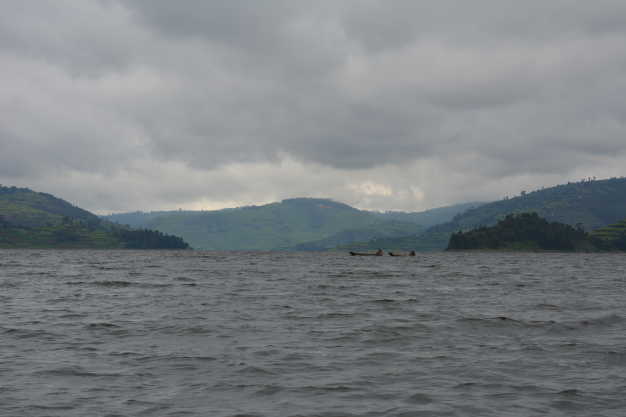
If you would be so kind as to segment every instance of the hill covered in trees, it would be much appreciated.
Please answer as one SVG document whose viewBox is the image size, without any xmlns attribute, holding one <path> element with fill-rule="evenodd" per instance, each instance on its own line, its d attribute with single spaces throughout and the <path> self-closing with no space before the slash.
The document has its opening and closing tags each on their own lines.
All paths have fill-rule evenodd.
<svg viewBox="0 0 626 417">
<path fill-rule="evenodd" d="M 110 223 L 87 211 L 49 194 L 36 192 L 26 188 L 8 187 L 0 186 L 0 248 L 91 248 L 108 249 L 112 248 L 143 249 L 184 249 L 190 247 L 181 238 L 164 234 L 158 231 L 144 229 L 137 230 Z"/>
<path fill-rule="evenodd" d="M 422 225 L 406 222 L 392 220 L 373 223 L 369 226 L 365 226 L 360 228 L 343 230 L 328 237 L 318 240 L 298 244 L 288 248 L 289 250 L 304 251 L 317 251 L 330 250 L 342 245 L 357 241 L 369 240 L 386 237 L 393 238 L 419 232 L 425 229 Z"/>
<path fill-rule="evenodd" d="M 467 207 L 463 205 L 443 208 L 420 213 L 390 212 L 383 213 L 360 210 L 345 204 L 328 199 L 308 198 L 295 198 L 260 206 L 252 206 L 211 211 L 177 211 L 144 213 L 140 212 L 117 214 L 104 217 L 108 220 L 137 227 L 146 227 L 181 236 L 195 248 L 211 250 L 327 250 L 357 240 L 368 240 L 380 237 L 396 237 L 413 235 L 425 229 L 424 224 L 431 225 L 433 221 L 448 220 Z"/>
<path fill-rule="evenodd" d="M 597 249 L 587 233 L 580 227 L 576 228 L 559 222 L 550 222 L 540 217 L 535 213 L 509 214 L 494 226 L 489 227 L 483 226 L 473 230 L 465 232 L 460 231 L 451 235 L 447 250 L 489 249 L 508 250 L 548 250 L 569 251 Z"/>
<path fill-rule="evenodd" d="M 451 221 L 429 228 L 425 231 L 409 237 L 368 242 L 361 247 L 370 248 L 382 247 L 392 249 L 436 250 L 445 249 L 452 234 L 460 230 L 465 231 L 482 226 L 492 226 L 510 214 L 529 212 L 534 212 L 551 222 L 557 222 L 574 226 L 579 225 L 582 229 L 589 231 L 615 223 L 626 217 L 626 178 L 612 178 L 603 180 L 586 180 L 528 192 L 522 191 L 519 196 L 485 204 L 456 215 Z"/>
<path fill-rule="evenodd" d="M 470 209 L 476 208 L 486 203 L 483 202 L 471 202 L 467 203 L 463 203 L 447 206 L 435 208 L 419 212 L 385 211 L 387 212 L 371 212 L 385 220 L 394 220 L 402 222 L 409 222 L 421 225 L 426 228 L 450 221 L 455 216 Z"/>
</svg>

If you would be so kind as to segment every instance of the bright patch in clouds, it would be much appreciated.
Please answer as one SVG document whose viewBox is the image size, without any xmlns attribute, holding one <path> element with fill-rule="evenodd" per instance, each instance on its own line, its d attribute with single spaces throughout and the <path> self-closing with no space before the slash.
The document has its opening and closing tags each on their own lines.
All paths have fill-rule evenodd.
<svg viewBox="0 0 626 417">
<path fill-rule="evenodd" d="M 626 3 L 621 1 L 428 1 L 343 0 L 308 2 L 269 0 L 261 2 L 189 0 L 184 6 L 169 0 L 43 0 L 35 2 L 7 0 L 0 15 L 0 184 L 26 186 L 53 193 L 96 212 L 169 209 L 213 209 L 229 206 L 257 204 L 298 196 L 327 197 L 368 209 L 418 210 L 458 202 L 495 199 L 540 187 L 588 177 L 622 176 L 626 161 Z"/>
<path fill-rule="evenodd" d="M 350 189 L 359 194 L 362 194 L 368 196 L 390 196 L 394 194 L 392 188 L 386 185 L 368 181 L 366 182 L 350 186 L 349 187 Z"/>
</svg>

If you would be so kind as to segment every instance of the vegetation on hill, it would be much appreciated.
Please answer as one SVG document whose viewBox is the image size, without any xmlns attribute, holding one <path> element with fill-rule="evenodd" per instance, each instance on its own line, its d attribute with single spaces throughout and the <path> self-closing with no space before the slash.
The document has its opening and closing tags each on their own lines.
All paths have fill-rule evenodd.
<svg viewBox="0 0 626 417">
<path fill-rule="evenodd" d="M 98 249 L 115 248 L 142 249 L 184 249 L 190 246 L 180 238 L 175 236 L 169 236 L 154 230 L 136 230 L 110 223 L 87 211 L 74 206 L 63 200 L 46 193 L 38 193 L 26 188 L 8 187 L 0 186 L 0 248 L 94 248 Z"/>
<path fill-rule="evenodd" d="M 146 212 L 142 211 L 138 211 L 123 213 L 112 214 L 101 217 L 106 220 L 117 224 L 126 225 L 130 227 L 137 228 L 145 227 L 154 220 L 162 216 L 177 215 L 191 215 L 201 213 L 201 211 L 188 211 L 179 210 L 175 211 L 152 211 Z"/>
<path fill-rule="evenodd" d="M 571 251 L 596 249 L 589 236 L 581 227 L 576 228 L 562 223 L 548 221 L 540 217 L 535 213 L 509 214 L 494 226 L 488 227 L 483 226 L 473 230 L 465 232 L 460 231 L 451 235 L 447 250 L 489 249 L 510 250 L 548 250 Z"/>
<path fill-rule="evenodd" d="M 17 227 L 34 228 L 62 223 L 64 219 L 69 218 L 82 221 L 87 224 L 96 225 L 100 223 L 100 219 L 95 215 L 87 211 L 74 206 L 69 203 L 50 194 L 35 192 L 27 188 L 7 187 L 0 185 L 0 215 L 5 223 Z"/>
<path fill-rule="evenodd" d="M 296 245 L 307 242 L 315 242 L 328 238 L 341 231 L 351 229 L 372 228 L 378 223 L 382 229 L 386 222 L 368 212 L 362 211 L 341 203 L 325 199 L 297 198 L 260 206 L 252 206 L 214 211 L 174 211 L 148 217 L 141 226 L 184 237 L 194 248 L 210 250 L 284 250 L 293 249 Z M 113 215 L 106 218 L 116 221 L 124 216 Z M 415 224 L 405 224 L 411 230 L 415 229 Z"/>
<path fill-rule="evenodd" d="M 626 251 L 626 219 L 625 219 L 605 227 L 595 230 L 590 234 L 597 246 L 598 246 L 604 249 L 611 249 L 623 251 Z"/>
<path fill-rule="evenodd" d="M 373 212 L 377 215 L 386 220 L 394 220 L 404 222 L 409 222 L 417 224 L 425 228 L 450 221 L 455 216 L 468 210 L 486 204 L 483 202 L 470 202 L 435 208 L 419 212 L 386 211 L 386 212 L 379 213 Z"/>
<path fill-rule="evenodd" d="M 334 234 L 326 238 L 315 241 L 298 244 L 293 247 L 288 249 L 300 251 L 315 251 L 332 250 L 339 246 L 361 241 L 368 241 L 373 239 L 386 237 L 390 238 L 418 233 L 425 228 L 420 225 L 409 222 L 395 221 L 390 221 L 373 223 L 372 225 L 357 229 L 348 229 Z"/>
<path fill-rule="evenodd" d="M 457 206 L 431 210 L 421 213 L 388 212 L 382 213 L 359 210 L 342 203 L 326 199 L 304 198 L 295 198 L 261 206 L 253 206 L 212 211 L 177 211 L 144 213 L 140 212 L 117 214 L 104 217 L 109 220 L 137 227 L 146 227 L 181 236 L 195 248 L 213 250 L 326 250 L 357 240 L 369 240 L 378 237 L 399 237 L 417 233 L 423 229 L 422 221 L 427 225 L 438 219 L 449 220 L 466 206 Z"/>
<path fill-rule="evenodd" d="M 590 231 L 616 222 L 626 217 L 626 178 L 612 178 L 604 180 L 586 180 L 528 192 L 522 191 L 519 196 L 490 203 L 468 210 L 456 216 L 449 222 L 434 226 L 419 234 L 399 239 L 392 239 L 385 242 L 371 242 L 372 247 L 424 250 L 441 250 L 445 248 L 453 232 L 470 230 L 477 227 L 493 225 L 510 214 L 528 212 L 534 212 L 551 222 L 555 221 L 573 226 L 579 225 L 585 230 Z"/>
<path fill-rule="evenodd" d="M 434 250 L 429 246 L 423 247 L 421 242 L 418 239 L 421 234 L 419 232 L 416 234 L 398 237 L 386 237 L 376 238 L 369 240 L 356 241 L 340 245 L 334 249 L 336 250 L 347 251 L 354 251 L 358 252 L 363 251 L 370 251 L 382 248 L 387 251 L 411 251 L 409 250 L 423 251 Z"/>
</svg>

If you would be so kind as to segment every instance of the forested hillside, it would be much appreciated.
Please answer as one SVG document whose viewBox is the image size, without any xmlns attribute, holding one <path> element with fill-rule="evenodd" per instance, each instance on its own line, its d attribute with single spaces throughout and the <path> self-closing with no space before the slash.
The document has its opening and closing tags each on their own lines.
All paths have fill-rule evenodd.
<svg viewBox="0 0 626 417">
<path fill-rule="evenodd" d="M 384 227 L 387 222 L 371 214 L 328 199 L 297 198 L 261 206 L 252 206 L 214 211 L 199 211 L 195 212 L 181 211 L 166 212 L 155 216 L 149 213 L 143 226 L 184 237 L 194 248 L 212 250 L 288 250 L 301 243 L 318 241 L 329 237 L 341 231 L 351 229 Z M 129 218 L 124 215 L 113 215 L 106 218 L 113 220 Z M 406 223 L 404 229 L 415 230 L 415 224 Z"/>
<path fill-rule="evenodd" d="M 458 232 L 451 235 L 447 250 L 470 250 L 483 249 L 506 250 L 546 250 L 569 251 L 596 250 L 595 246 L 591 242 L 587 233 L 581 228 L 577 228 L 558 222 L 550 222 L 540 217 L 535 213 L 509 214 L 494 226 L 488 227 L 483 226 L 466 232 Z"/>
<path fill-rule="evenodd" d="M 175 236 L 169 236 L 154 230 L 137 230 L 110 223 L 87 211 L 49 194 L 35 192 L 27 188 L 7 187 L 0 186 L 0 248 L 126 248 L 131 249 L 160 248 L 183 249 L 189 247 L 182 239 Z"/>
<path fill-rule="evenodd" d="M 334 234 L 326 238 L 310 242 L 302 243 L 287 249 L 301 251 L 318 251 L 335 249 L 338 246 L 360 241 L 367 241 L 378 238 L 395 238 L 417 233 L 425 229 L 420 225 L 409 222 L 405 222 L 390 220 L 391 221 L 373 223 L 372 225 L 356 229 L 348 229 Z"/>
<path fill-rule="evenodd" d="M 415 236 L 362 243 L 360 248 L 375 248 L 429 250 L 443 250 L 453 232 L 469 230 L 481 226 L 490 226 L 512 213 L 534 212 L 551 222 L 559 222 L 573 226 L 580 225 L 584 230 L 589 231 L 617 222 L 626 217 L 626 178 L 613 178 L 602 180 L 586 180 L 528 192 L 522 191 L 519 196 L 490 203 L 468 210 L 456 216 L 449 222 L 434 226 Z"/>
<path fill-rule="evenodd" d="M 373 212 L 377 215 L 386 220 L 393 220 L 418 224 L 425 228 L 450 221 L 455 216 L 468 210 L 474 208 L 484 205 L 484 202 L 470 202 L 435 208 L 419 212 L 386 211 L 386 212 L 379 213 Z"/>
<path fill-rule="evenodd" d="M 138 227 L 147 227 L 184 237 L 195 248 L 214 250 L 325 250 L 357 240 L 368 240 L 378 237 L 397 237 L 415 234 L 424 229 L 422 222 L 427 225 L 440 219 L 448 220 L 465 208 L 465 205 L 446 207 L 420 213 L 390 212 L 383 213 L 360 210 L 329 199 L 301 198 L 294 198 L 271 204 L 210 211 L 135 212 L 111 215 L 104 217 L 109 220 Z"/>
</svg>

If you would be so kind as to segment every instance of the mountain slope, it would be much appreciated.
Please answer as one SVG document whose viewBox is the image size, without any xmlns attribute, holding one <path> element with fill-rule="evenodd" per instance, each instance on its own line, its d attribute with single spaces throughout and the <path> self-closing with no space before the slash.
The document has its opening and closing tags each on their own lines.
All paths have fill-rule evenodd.
<svg viewBox="0 0 626 417">
<path fill-rule="evenodd" d="M 595 230 L 590 234 L 600 248 L 607 250 L 613 250 L 626 251 L 626 218 L 618 222 Z"/>
<path fill-rule="evenodd" d="M 347 229 L 334 234 L 326 238 L 314 241 L 302 243 L 288 249 L 300 251 L 319 251 L 335 249 L 336 247 L 354 242 L 383 238 L 396 238 L 418 233 L 424 230 L 423 226 L 409 222 L 404 222 L 392 220 L 388 221 L 373 223 L 372 225 L 356 229 Z"/>
<path fill-rule="evenodd" d="M 49 194 L 35 192 L 27 188 L 7 187 L 0 186 L 0 247 L 5 248 L 130 248 L 138 249 L 147 248 L 188 248 L 187 244 L 178 237 L 165 235 L 160 232 L 149 230 L 135 230 L 110 223 L 102 220 L 97 216 Z"/>
<path fill-rule="evenodd" d="M 420 212 L 412 212 L 390 211 L 375 214 L 386 220 L 393 220 L 418 224 L 426 228 L 449 221 L 455 216 L 468 210 L 469 209 L 478 207 L 485 204 L 484 202 L 470 202 L 435 208 Z"/>
<path fill-rule="evenodd" d="M 46 193 L 38 193 L 26 188 L 8 187 L 0 186 L 0 214 L 4 221 L 19 227 L 40 227 L 61 222 L 65 218 L 71 218 L 89 223 L 100 223 L 99 217 L 87 211 L 74 206 L 63 200 Z"/>
<path fill-rule="evenodd" d="M 475 250 L 479 249 L 502 250 L 534 250 L 567 251 L 588 251 L 597 250 L 589 236 L 582 228 L 577 228 L 558 222 L 550 222 L 540 217 L 535 213 L 508 214 L 504 219 L 498 221 L 496 225 L 488 227 L 483 226 L 466 232 L 452 233 L 447 250 Z"/>
<path fill-rule="evenodd" d="M 626 219 L 595 230 L 591 234 L 592 236 L 603 239 L 610 240 L 615 240 L 621 237 L 626 234 Z"/>
<path fill-rule="evenodd" d="M 422 218 L 426 223 L 437 217 L 449 220 L 455 214 L 462 210 L 462 206 L 438 209 L 422 213 L 387 212 L 383 213 L 363 211 L 332 200 L 311 198 L 293 198 L 270 204 L 203 212 L 199 211 L 177 211 L 144 213 L 140 212 L 117 214 L 104 217 L 109 220 L 138 227 L 147 227 L 184 237 L 194 248 L 213 250 L 324 250 L 357 240 L 379 237 L 395 237 L 414 234 L 424 228 L 418 223 Z"/>
<path fill-rule="evenodd" d="M 174 233 L 184 237 L 193 247 L 210 250 L 259 250 L 286 249 L 303 242 L 320 240 L 344 229 L 365 227 L 381 221 L 371 214 L 331 200 L 306 198 L 297 198 L 261 206 L 253 206 L 205 212 L 170 212 L 156 216 L 148 216 L 143 226 L 169 233 Z M 106 217 L 115 222 L 118 218 L 118 214 Z"/>
<path fill-rule="evenodd" d="M 491 226 L 511 213 L 535 212 L 540 216 L 551 222 L 558 222 L 574 226 L 579 225 L 588 231 L 614 223 L 626 217 L 626 178 L 613 178 L 604 180 L 570 183 L 526 193 L 522 192 L 520 196 L 483 205 L 469 210 L 455 217 L 452 221 L 432 227 L 422 233 L 409 238 L 393 239 L 382 242 L 369 242 L 370 247 L 425 250 L 440 250 L 445 248 L 452 233 L 461 230 L 465 231 L 480 226 Z"/>
</svg>

